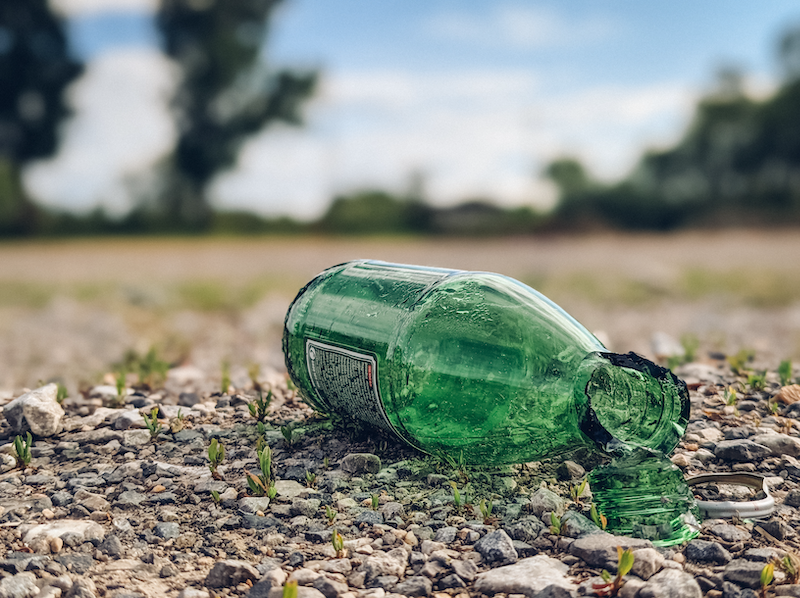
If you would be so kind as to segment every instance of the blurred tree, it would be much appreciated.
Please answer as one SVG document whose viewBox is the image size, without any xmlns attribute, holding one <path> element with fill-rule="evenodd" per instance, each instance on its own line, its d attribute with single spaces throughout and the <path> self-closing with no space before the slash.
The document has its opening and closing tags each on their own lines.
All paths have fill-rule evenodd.
<svg viewBox="0 0 800 598">
<path fill-rule="evenodd" d="M 397 197 L 385 191 L 368 190 L 357 192 L 348 196 L 340 196 L 335 199 L 318 223 L 319 228 L 326 232 L 352 234 L 368 234 L 417 232 L 423 232 L 428 229 L 432 210 L 420 199 Z"/>
<path fill-rule="evenodd" d="M 316 73 L 271 69 L 264 60 L 264 44 L 270 19 L 280 0 L 161 0 L 157 20 L 165 53 L 175 60 L 183 72 L 173 106 L 179 133 L 175 149 L 162 165 L 161 187 L 150 209 L 173 225 L 192 228 L 204 228 L 210 223 L 211 212 L 205 190 L 216 174 L 233 165 L 243 141 L 272 121 L 300 123 L 300 105 L 314 91 Z"/>
<path fill-rule="evenodd" d="M 69 55 L 63 23 L 49 8 L 46 0 L 0 0 L 0 234 L 19 234 L 30 232 L 35 225 L 36 208 L 24 190 L 20 175 L 22 167 L 31 160 L 51 155 L 57 147 L 57 134 L 59 122 L 70 113 L 63 100 L 63 92 L 67 85 L 81 73 L 83 67 Z"/>
</svg>

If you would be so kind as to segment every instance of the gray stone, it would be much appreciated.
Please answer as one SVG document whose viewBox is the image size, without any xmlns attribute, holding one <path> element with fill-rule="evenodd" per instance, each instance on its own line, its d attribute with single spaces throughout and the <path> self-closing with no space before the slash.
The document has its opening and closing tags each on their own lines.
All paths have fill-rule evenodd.
<svg viewBox="0 0 800 598">
<path fill-rule="evenodd" d="M 722 584 L 722 598 L 759 598 L 755 591 L 749 588 L 741 588 L 737 585 L 728 581 L 724 581 Z"/>
<path fill-rule="evenodd" d="M 368 556 L 364 561 L 360 568 L 366 575 L 366 583 L 369 583 L 382 576 L 394 576 L 401 577 L 404 573 L 407 561 L 407 555 L 401 550 L 403 557 L 401 557 L 393 551 L 389 553 L 379 553 Z"/>
<path fill-rule="evenodd" d="M 140 480 L 143 476 L 141 465 L 141 461 L 132 461 L 118 466 L 114 471 L 106 475 L 106 480 L 110 483 L 115 484 L 126 481 Z"/>
<path fill-rule="evenodd" d="M 715 524 L 709 528 L 709 531 L 721 539 L 727 542 L 736 542 L 746 540 L 751 538 L 751 534 L 747 531 L 730 524 Z"/>
<path fill-rule="evenodd" d="M 268 509 L 270 502 L 270 498 L 266 497 L 244 497 L 240 499 L 238 504 L 240 511 L 247 513 L 255 513 L 258 511 L 264 512 Z"/>
<path fill-rule="evenodd" d="M 613 535 L 605 533 L 588 535 L 577 539 L 571 543 L 568 549 L 569 553 L 580 558 L 593 567 L 603 567 L 615 573 L 618 558 L 617 545 L 625 549 L 630 548 L 634 549 L 652 547 L 652 543 L 648 540 Z"/>
<path fill-rule="evenodd" d="M 555 512 L 558 514 L 563 513 L 566 506 L 566 502 L 564 498 L 545 488 L 540 488 L 532 495 L 529 505 L 530 509 L 537 517 L 541 517 L 546 512 Z"/>
<path fill-rule="evenodd" d="M 586 473 L 585 469 L 579 464 L 570 460 L 565 460 L 556 468 L 556 474 L 559 480 L 566 481 L 582 480 L 585 477 Z"/>
<path fill-rule="evenodd" d="M 195 588 L 184 588 L 177 596 L 176 598 L 210 598 L 210 593 L 204 590 L 199 590 Z"/>
<path fill-rule="evenodd" d="M 434 541 L 439 542 L 446 544 L 450 544 L 455 540 L 457 532 L 457 528 L 450 526 L 445 526 L 435 531 L 434 537 Z"/>
<path fill-rule="evenodd" d="M 545 529 L 544 523 L 537 517 L 524 517 L 504 526 L 505 530 L 512 539 L 530 543 L 534 542 L 538 537 L 541 531 Z"/>
<path fill-rule="evenodd" d="M 644 580 L 648 580 L 660 570 L 665 560 L 662 554 L 661 554 L 653 548 L 641 548 L 633 551 L 634 561 L 631 573 L 639 577 Z"/>
<path fill-rule="evenodd" d="M 724 579 L 742 586 L 753 588 L 760 588 L 760 578 L 761 572 L 764 566 L 763 562 L 755 562 L 740 558 L 732 560 L 725 566 L 724 575 Z"/>
<path fill-rule="evenodd" d="M 487 534 L 474 544 L 474 549 L 481 554 L 485 562 L 494 566 L 501 566 L 515 563 L 518 559 L 518 554 L 514 548 L 512 540 L 504 530 L 501 529 Z"/>
<path fill-rule="evenodd" d="M 768 562 L 778 560 L 783 556 L 783 553 L 776 549 L 769 547 L 763 548 L 753 548 L 745 551 L 744 556 L 747 560 L 755 561 Z"/>
<path fill-rule="evenodd" d="M 303 515 L 310 518 L 314 518 L 319 514 L 320 504 L 320 500 L 316 499 L 310 499 L 294 498 L 291 505 L 290 514 L 295 516 L 299 515 Z"/>
<path fill-rule="evenodd" d="M 205 580 L 205 586 L 212 588 L 222 588 L 234 586 L 249 581 L 254 582 L 260 578 L 258 571 L 251 565 L 245 561 L 233 560 L 225 560 L 216 562 L 208 574 Z"/>
<path fill-rule="evenodd" d="M 800 489 L 791 489 L 787 494 L 784 500 L 784 504 L 794 507 L 800 507 Z"/>
<path fill-rule="evenodd" d="M 771 455 L 771 449 L 761 444 L 758 444 L 748 439 L 738 439 L 736 440 L 727 440 L 717 443 L 714 452 L 716 457 L 724 460 L 740 462 L 751 462 L 758 461 L 766 457 Z"/>
<path fill-rule="evenodd" d="M 778 540 L 783 540 L 788 537 L 794 535 L 793 529 L 784 521 L 778 518 L 774 518 L 761 524 L 761 527 L 772 536 Z"/>
<path fill-rule="evenodd" d="M 97 589 L 95 584 L 90 578 L 78 578 L 80 579 L 75 579 L 70 589 L 66 594 L 66 598 L 97 598 Z"/>
<path fill-rule="evenodd" d="M 459 576 L 455 574 L 451 574 L 442 578 L 437 584 L 440 589 L 459 588 L 467 587 L 465 583 Z"/>
<path fill-rule="evenodd" d="M 53 493 L 50 497 L 51 501 L 54 506 L 63 506 L 67 505 L 71 503 L 73 498 L 71 493 L 61 490 Z"/>
<path fill-rule="evenodd" d="M 477 592 L 491 596 L 498 593 L 535 595 L 550 585 L 557 585 L 571 590 L 572 584 L 564 577 L 569 567 L 560 561 L 544 555 L 537 555 L 519 561 L 515 564 L 496 568 L 478 575 L 474 587 Z"/>
<path fill-rule="evenodd" d="M 789 455 L 793 457 L 800 457 L 800 438 L 790 436 L 780 433 L 767 433 L 754 436 L 750 439 L 756 443 L 760 444 L 769 448 L 773 456 Z"/>
<path fill-rule="evenodd" d="M 377 474 L 381 468 L 381 461 L 378 456 L 370 453 L 351 453 L 344 457 L 341 463 L 341 469 L 345 472 L 353 475 L 365 473 Z"/>
<path fill-rule="evenodd" d="M 560 585 L 554 584 L 550 584 L 532 596 L 532 598 L 575 598 L 575 592 Z M 623 598 L 620 592 L 619 597 Z"/>
<path fill-rule="evenodd" d="M 113 425 L 113 429 L 123 431 L 133 428 L 141 429 L 145 428 L 144 419 L 142 413 L 138 410 L 130 410 L 121 413 L 114 418 Z"/>
<path fill-rule="evenodd" d="M 87 542 L 91 542 L 99 544 L 105 536 L 105 532 L 102 526 L 93 521 L 64 519 L 58 521 L 37 525 L 27 529 L 23 537 L 23 542 L 29 545 L 41 540 L 47 542 L 52 538 L 63 538 L 64 536 L 73 535 L 78 538 L 80 543 Z"/>
<path fill-rule="evenodd" d="M 313 587 L 320 592 L 327 598 L 336 598 L 340 595 L 348 591 L 348 587 L 347 584 L 337 581 L 332 580 L 324 576 L 318 576 L 313 583 Z"/>
<path fill-rule="evenodd" d="M 114 507 L 125 509 L 132 509 L 139 508 L 142 503 L 148 500 L 148 496 L 142 493 L 130 490 L 121 493 L 113 504 Z"/>
<path fill-rule="evenodd" d="M 732 560 L 730 553 L 723 547 L 719 543 L 697 539 L 688 542 L 684 553 L 687 559 L 691 561 L 707 563 L 712 563 L 722 565 L 726 564 Z"/>
<path fill-rule="evenodd" d="M 476 564 L 471 560 L 453 560 L 450 564 L 452 569 L 456 575 L 467 582 L 471 582 L 476 578 L 478 571 Z"/>
<path fill-rule="evenodd" d="M 66 568 L 69 572 L 81 575 L 85 574 L 88 571 L 94 566 L 95 562 L 91 555 L 83 553 L 74 553 L 56 556 L 54 560 L 58 562 Z"/>
<path fill-rule="evenodd" d="M 772 587 L 772 592 L 773 590 L 776 596 L 789 596 L 793 597 L 800 598 L 800 584 L 785 584 Z"/>
<path fill-rule="evenodd" d="M 367 524 L 368 525 L 379 525 L 384 522 L 382 514 L 378 511 L 374 511 L 366 509 L 356 515 L 353 522 L 357 525 Z"/>
<path fill-rule="evenodd" d="M 23 572 L 0 580 L 0 598 L 32 598 L 39 593 L 39 589 L 36 584 L 36 575 L 29 572 Z"/>
<path fill-rule="evenodd" d="M 588 535 L 602 533 L 602 530 L 595 525 L 593 521 L 576 511 L 567 511 L 561 519 L 561 534 L 566 537 L 577 538 Z"/>
<path fill-rule="evenodd" d="M 295 480 L 286 480 L 282 479 L 275 481 L 275 487 L 278 495 L 285 498 L 294 498 L 307 491 L 308 489 Z"/>
<path fill-rule="evenodd" d="M 61 428 L 61 420 L 64 416 L 65 412 L 56 400 L 58 389 L 57 384 L 49 384 L 24 394 L 7 404 L 3 410 L 3 415 L 8 422 L 13 434 L 23 434 L 29 431 L 34 435 L 40 437 L 47 437 L 57 434 Z"/>
<path fill-rule="evenodd" d="M 651 577 L 643 587 L 639 590 L 638 598 L 702 598 L 703 593 L 699 585 L 691 575 L 680 570 L 670 568 L 665 569 Z"/>
<path fill-rule="evenodd" d="M 90 492 L 83 488 L 79 488 L 74 495 L 74 501 L 83 506 L 91 512 L 96 511 L 107 511 L 110 507 L 110 503 L 101 495 Z"/>
<path fill-rule="evenodd" d="M 380 509 L 384 519 L 388 521 L 393 519 L 397 517 L 404 518 L 405 512 L 403 505 L 401 503 L 392 501 L 385 504 Z"/>
<path fill-rule="evenodd" d="M 423 576 L 412 576 L 396 585 L 393 590 L 396 593 L 408 596 L 429 596 L 432 591 L 432 584 L 431 580 Z"/>
<path fill-rule="evenodd" d="M 210 492 L 215 491 L 220 495 L 227 490 L 228 486 L 224 481 L 216 480 L 210 478 L 203 479 L 194 485 L 193 492 L 196 494 L 212 493 Z"/>
<path fill-rule="evenodd" d="M 153 533 L 157 536 L 164 539 L 177 538 L 180 534 L 180 528 L 178 523 L 172 522 L 158 522 L 153 529 Z"/>
</svg>

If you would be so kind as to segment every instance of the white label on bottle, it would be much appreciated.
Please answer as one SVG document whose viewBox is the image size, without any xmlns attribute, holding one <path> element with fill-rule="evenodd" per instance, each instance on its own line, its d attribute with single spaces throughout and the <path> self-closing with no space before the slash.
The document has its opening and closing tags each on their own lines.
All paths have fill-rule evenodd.
<svg viewBox="0 0 800 598">
<path fill-rule="evenodd" d="M 319 396 L 332 410 L 342 412 L 359 421 L 363 421 L 390 432 L 395 431 L 387 416 L 380 395 L 377 382 L 377 360 L 372 356 L 306 338 L 306 356 L 307 366 L 313 388 Z"/>
</svg>

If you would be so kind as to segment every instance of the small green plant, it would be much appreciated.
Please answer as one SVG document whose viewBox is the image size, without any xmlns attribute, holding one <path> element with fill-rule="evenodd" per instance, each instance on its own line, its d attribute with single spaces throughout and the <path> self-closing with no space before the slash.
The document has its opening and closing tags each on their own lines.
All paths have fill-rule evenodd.
<svg viewBox="0 0 800 598">
<path fill-rule="evenodd" d="M 308 488 L 312 488 L 315 485 L 316 481 L 316 474 L 307 470 L 306 469 L 305 475 L 306 485 Z"/>
<path fill-rule="evenodd" d="M 212 438 L 208 450 L 209 468 L 214 479 L 222 479 L 222 476 L 218 473 L 217 468 L 221 464 L 225 457 L 225 452 L 224 445 L 215 438 Z"/>
<path fill-rule="evenodd" d="M 139 360 L 138 367 L 138 373 L 139 383 L 152 389 L 161 386 L 166 381 L 167 373 L 169 369 L 169 363 L 159 357 L 155 347 L 151 347 L 145 356 Z"/>
<path fill-rule="evenodd" d="M 555 513 L 551 511 L 550 516 L 550 523 L 551 521 L 550 530 L 551 534 L 556 535 L 560 535 L 562 530 L 562 523 L 561 519 Z"/>
<path fill-rule="evenodd" d="M 489 525 L 495 521 L 492 515 L 493 508 L 493 504 L 491 500 L 487 502 L 484 498 L 480 500 L 479 507 L 483 521 L 485 525 Z"/>
<path fill-rule="evenodd" d="M 17 468 L 24 469 L 30 464 L 31 458 L 31 454 L 30 449 L 33 444 L 31 433 L 27 431 L 25 439 L 18 435 L 15 438 L 13 443 Z"/>
<path fill-rule="evenodd" d="M 754 392 L 762 391 L 766 386 L 766 371 L 762 371 L 760 374 L 752 373 L 748 374 L 747 383 Z"/>
<path fill-rule="evenodd" d="M 460 511 L 463 505 L 461 495 L 455 482 L 451 481 L 450 480 L 450 484 L 453 490 L 453 501 L 456 511 Z"/>
<path fill-rule="evenodd" d="M 786 386 L 792 383 L 792 376 L 793 370 L 791 361 L 787 360 L 782 360 L 778 368 L 778 373 L 780 381 L 781 386 Z"/>
<path fill-rule="evenodd" d="M 251 363 L 248 369 L 248 376 L 255 391 L 261 393 L 262 387 L 258 379 L 260 372 L 260 365 L 256 363 Z"/>
<path fill-rule="evenodd" d="M 254 401 L 248 404 L 248 408 L 250 415 L 260 423 L 264 421 L 268 414 L 268 408 L 273 396 L 272 390 L 268 392 L 265 398 L 263 391 L 259 391 L 258 396 Z"/>
<path fill-rule="evenodd" d="M 372 494 L 370 499 L 371 509 L 373 510 L 377 510 L 379 505 L 379 496 L 376 494 Z"/>
<path fill-rule="evenodd" d="M 257 434 L 256 439 L 256 452 L 261 451 L 266 445 L 266 427 L 263 422 L 258 421 L 256 426 L 256 430 Z"/>
<path fill-rule="evenodd" d="M 724 399 L 727 406 L 735 406 L 738 399 L 736 390 L 733 386 L 725 387 L 724 394 Z"/>
<path fill-rule="evenodd" d="M 330 468 L 330 461 L 328 456 L 325 456 L 323 459 L 323 467 L 326 471 L 327 470 Z"/>
<path fill-rule="evenodd" d="M 248 485 L 252 493 L 257 496 L 261 496 L 268 495 L 269 489 L 272 485 L 272 452 L 269 446 L 265 446 L 262 450 L 257 452 L 258 464 L 259 464 L 260 474 L 257 476 L 250 472 L 247 473 L 247 479 Z"/>
<path fill-rule="evenodd" d="M 607 526 L 607 518 L 600 512 L 598 510 L 595 504 L 592 504 L 590 510 L 590 516 L 595 525 L 602 530 L 605 530 Z"/>
<path fill-rule="evenodd" d="M 579 484 L 573 485 L 570 488 L 570 494 L 572 501 L 576 503 L 580 503 L 581 497 L 587 487 L 588 479 L 584 478 Z"/>
<path fill-rule="evenodd" d="M 786 582 L 789 584 L 797 584 L 800 579 L 800 557 L 793 553 L 789 552 L 781 559 L 776 562 L 777 566 L 786 574 Z"/>
<path fill-rule="evenodd" d="M 284 585 L 282 594 L 282 598 L 297 598 L 298 594 L 298 584 L 297 580 L 291 580 Z"/>
<path fill-rule="evenodd" d="M 466 459 L 462 449 L 459 453 L 457 457 L 455 457 L 449 453 L 444 451 L 439 452 L 437 456 L 444 464 L 452 470 L 457 472 L 463 481 L 469 481 L 469 476 L 467 472 L 467 468 Z"/>
<path fill-rule="evenodd" d="M 342 535 L 337 531 L 339 530 L 334 529 L 331 538 L 331 542 L 333 547 L 336 552 L 337 557 L 344 557 L 344 541 Z"/>
<path fill-rule="evenodd" d="M 325 516 L 328 522 L 328 525 L 332 525 L 334 521 L 337 516 L 337 511 L 332 508 L 328 505 L 325 505 Z"/>
<path fill-rule="evenodd" d="M 127 387 L 126 383 L 127 375 L 126 370 L 124 369 L 117 373 L 115 380 L 116 396 L 109 399 L 109 406 L 112 408 L 120 408 L 124 406 L 127 393 Z"/>
<path fill-rule="evenodd" d="M 58 381 L 57 386 L 57 391 L 56 400 L 58 404 L 63 404 L 64 400 L 68 397 L 68 391 L 65 385 Z"/>
<path fill-rule="evenodd" d="M 681 344 L 684 350 L 683 360 L 685 364 L 695 361 L 700 343 L 698 338 L 692 334 L 684 334 L 681 338 Z"/>
<path fill-rule="evenodd" d="M 617 596 L 624 582 L 622 578 L 631 571 L 634 561 L 634 556 L 631 549 L 624 550 L 617 546 L 618 560 L 617 572 L 616 577 L 612 578 L 610 573 L 605 569 L 600 573 L 605 583 L 599 584 L 592 584 L 592 587 L 598 596 L 608 596 L 610 597 Z"/>
<path fill-rule="evenodd" d="M 149 415 L 143 413 L 144 422 L 150 434 L 151 441 L 155 442 L 158 436 L 161 432 L 163 428 L 162 424 L 159 422 L 158 417 L 159 407 L 154 405 Z"/>
<path fill-rule="evenodd" d="M 212 499 L 215 504 L 220 504 L 221 500 L 219 493 L 215 490 L 211 490 L 211 495 Z"/>
<path fill-rule="evenodd" d="M 169 424 L 170 430 L 173 436 L 184 429 L 185 425 L 185 418 L 183 414 L 181 409 L 179 408 L 177 415 L 171 419 Z"/>
<path fill-rule="evenodd" d="M 727 360 L 734 373 L 738 376 L 745 375 L 748 362 L 752 361 L 754 357 L 754 351 L 750 349 L 742 349 L 734 355 L 728 356 Z"/>
<path fill-rule="evenodd" d="M 291 422 L 281 427 L 280 428 L 281 433 L 287 445 L 287 446 L 291 447 L 294 443 L 296 439 L 295 434 L 296 422 Z"/>
<path fill-rule="evenodd" d="M 221 384 L 220 391 L 222 395 L 227 394 L 231 385 L 230 370 L 230 364 L 227 360 L 223 360 L 221 364 Z"/>
<path fill-rule="evenodd" d="M 766 565 L 763 568 L 760 575 L 760 590 L 759 594 L 760 598 L 766 598 L 767 592 L 767 588 L 773 580 L 774 576 L 774 563 L 771 562 Z"/>
<path fill-rule="evenodd" d="M 276 486 L 274 480 L 269 483 L 266 494 L 269 499 L 272 500 L 277 496 L 277 491 Z"/>
<path fill-rule="evenodd" d="M 780 406 L 778 402 L 776 401 L 771 401 L 768 403 L 769 407 L 770 414 L 774 416 L 779 414 L 780 410 Z"/>
</svg>

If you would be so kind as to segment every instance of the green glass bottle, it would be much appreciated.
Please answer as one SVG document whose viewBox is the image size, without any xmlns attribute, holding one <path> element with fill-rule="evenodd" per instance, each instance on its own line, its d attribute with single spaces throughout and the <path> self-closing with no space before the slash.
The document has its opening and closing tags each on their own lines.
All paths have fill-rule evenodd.
<svg viewBox="0 0 800 598">
<path fill-rule="evenodd" d="M 290 307 L 285 320 L 283 347 L 289 374 L 305 400 L 323 413 L 336 412 L 379 428 L 428 453 L 448 453 L 469 463 L 491 465 L 527 462 L 586 449 L 603 453 L 625 445 L 668 453 L 684 433 L 690 411 L 686 385 L 668 371 L 634 354 L 614 355 L 573 318 L 541 294 L 514 279 L 497 274 L 428 268 L 358 260 L 327 269 L 302 289 Z"/>
</svg>

